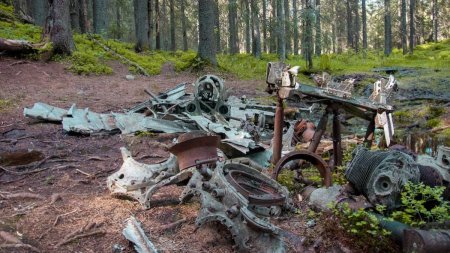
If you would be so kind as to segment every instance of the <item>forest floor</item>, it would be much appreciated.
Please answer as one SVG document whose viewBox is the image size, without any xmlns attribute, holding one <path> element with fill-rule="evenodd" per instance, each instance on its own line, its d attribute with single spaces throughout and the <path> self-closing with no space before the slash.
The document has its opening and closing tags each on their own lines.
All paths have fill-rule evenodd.
<svg viewBox="0 0 450 253">
<path fill-rule="evenodd" d="M 114 245 L 120 245 L 125 248 L 123 252 L 135 252 L 121 233 L 126 219 L 132 215 L 142 222 L 144 230 L 157 247 L 166 252 L 232 252 L 232 239 L 225 229 L 212 225 L 196 229 L 194 222 L 200 205 L 194 202 L 178 206 L 177 199 L 183 187 L 172 186 L 164 188 L 155 195 L 153 207 L 144 211 L 139 203 L 111 197 L 106 186 L 106 178 L 121 167 L 122 159 L 119 148 L 125 146 L 129 148 L 138 161 L 149 163 L 161 162 L 168 157 L 167 147 L 177 135 L 171 134 L 156 134 L 152 136 L 126 136 L 120 135 L 86 136 L 67 135 L 59 124 L 45 123 L 23 117 L 23 107 L 30 107 L 36 102 L 43 102 L 67 109 L 75 102 L 79 108 L 87 108 L 96 112 L 121 111 L 147 99 L 144 89 L 149 87 L 155 93 L 163 91 L 181 82 L 195 82 L 197 75 L 187 72 L 176 73 L 168 66 L 162 68 L 162 74 L 150 77 L 136 76 L 136 80 L 125 80 L 129 69 L 116 61 L 108 62 L 115 73 L 105 76 L 80 76 L 67 71 L 64 63 L 54 62 L 24 61 L 19 59 L 0 57 L 0 153 L 37 150 L 37 157 L 29 157 L 30 161 L 41 160 L 36 168 L 24 166 L 23 172 L 34 169 L 46 169 L 38 173 L 18 175 L 0 171 L 0 230 L 18 237 L 25 243 L 32 245 L 44 252 L 111 252 Z M 278 220 L 274 223 L 305 238 L 305 247 L 313 252 L 356 252 L 362 250 L 355 247 L 350 239 L 335 230 L 327 231 L 327 227 L 334 226 L 326 220 L 316 219 L 316 226 L 306 226 L 310 219 L 305 203 L 295 203 L 301 208 L 299 213 Z M 260 80 L 239 80 L 226 75 L 226 87 L 234 87 L 232 94 L 251 97 L 266 96 L 264 92 L 265 82 Z M 65 236 L 94 222 L 101 233 L 77 239 L 63 244 Z M 165 225 L 186 218 L 184 223 L 168 230 Z M 13 252 L 30 252 L 26 249 L 16 248 Z M 10 248 L 0 248 L 0 252 L 11 252 Z M 291 252 L 304 250 L 290 248 Z"/>
</svg>

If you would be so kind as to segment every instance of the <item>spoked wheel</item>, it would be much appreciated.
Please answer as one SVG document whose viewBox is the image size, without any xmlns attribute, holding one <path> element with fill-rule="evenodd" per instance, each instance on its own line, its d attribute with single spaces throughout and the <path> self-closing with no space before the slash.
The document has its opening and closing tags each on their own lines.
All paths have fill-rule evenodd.
<svg viewBox="0 0 450 253">
<path fill-rule="evenodd" d="M 310 163 L 312 165 L 317 169 L 322 179 L 322 186 L 328 187 L 332 185 L 332 174 L 330 169 L 326 162 L 322 158 L 316 154 L 305 150 L 300 151 L 294 151 L 287 154 L 279 160 L 274 169 L 272 175 L 273 179 L 277 180 L 283 169 L 288 169 L 284 167 L 290 162 L 297 160 L 303 160 Z M 311 184 L 311 181 L 304 177 L 303 172 L 301 168 L 294 168 L 297 173 L 295 174 L 300 175 L 296 179 L 306 184 Z"/>
</svg>

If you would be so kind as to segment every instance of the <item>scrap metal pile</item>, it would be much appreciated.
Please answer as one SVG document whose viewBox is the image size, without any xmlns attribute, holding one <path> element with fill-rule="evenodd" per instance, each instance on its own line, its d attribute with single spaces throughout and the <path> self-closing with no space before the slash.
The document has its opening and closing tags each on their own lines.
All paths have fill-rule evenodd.
<svg viewBox="0 0 450 253">
<path fill-rule="evenodd" d="M 68 110 L 37 102 L 32 109 L 24 109 L 24 116 L 51 121 L 62 122 L 64 130 L 83 134 L 114 133 L 119 132 L 126 134 L 143 131 L 182 133 L 169 150 L 171 154 L 167 160 L 158 164 L 147 164 L 136 161 L 125 147 L 121 148 L 123 166 L 107 178 L 108 188 L 114 196 L 126 196 L 140 202 L 145 209 L 151 208 L 153 195 L 164 186 L 176 184 L 185 186 L 180 198 L 180 204 L 197 198 L 201 205 L 195 224 L 199 227 L 210 222 L 218 222 L 225 226 L 231 234 L 237 252 L 286 252 L 286 240 L 295 247 L 302 244 L 301 238 L 272 224 L 272 220 L 295 210 L 289 191 L 276 180 L 283 170 L 295 170 L 295 180 L 308 185 L 312 184 L 302 173 L 306 163 L 318 169 L 324 188 L 305 190 L 312 206 L 325 209 L 328 202 L 341 200 L 362 208 L 383 204 L 390 210 L 399 206 L 401 188 L 407 181 L 446 186 L 448 199 L 450 176 L 449 162 L 450 150 L 443 147 L 436 159 L 422 156 L 416 159 L 402 151 L 371 151 L 361 146 L 356 149 L 345 173 L 354 191 L 363 194 L 358 203 L 353 197 L 345 196 L 341 186 L 332 186 L 332 168 L 342 165 L 341 113 L 346 113 L 369 121 L 363 142 L 370 148 L 374 139 L 375 128 L 383 128 L 388 146 L 393 141 L 394 129 L 392 118 L 393 107 L 389 103 L 396 89 L 395 79 L 391 76 L 376 82 L 371 96 L 367 98 L 357 98 L 352 94 L 354 80 L 335 81 L 331 77 L 323 76 L 318 87 L 298 84 L 295 79 L 298 67 L 291 68 L 283 63 L 269 63 L 266 78 L 269 93 L 277 95 L 277 106 L 257 104 L 250 99 L 231 96 L 222 79 L 213 75 L 202 76 L 194 84 L 194 94 L 188 94 L 184 83 L 158 95 L 146 91 L 152 97 L 123 113 L 100 114 L 92 112 L 87 109 L 77 109 L 75 104 Z M 139 224 L 133 217 L 123 233 L 136 244 L 136 249 L 153 249 L 155 245 L 144 239 L 145 235 Z M 333 156 L 328 163 L 316 153 L 325 133 L 329 114 L 333 114 L 331 139 Z M 284 114 L 285 100 L 300 100 L 302 104 L 289 118 Z M 312 116 L 312 107 L 324 109 L 317 125 L 305 118 Z M 299 143 L 306 143 L 306 150 L 294 150 Z M 270 178 L 268 170 L 270 159 L 275 166 Z M 306 116 L 300 111 L 310 111 Z"/>
</svg>

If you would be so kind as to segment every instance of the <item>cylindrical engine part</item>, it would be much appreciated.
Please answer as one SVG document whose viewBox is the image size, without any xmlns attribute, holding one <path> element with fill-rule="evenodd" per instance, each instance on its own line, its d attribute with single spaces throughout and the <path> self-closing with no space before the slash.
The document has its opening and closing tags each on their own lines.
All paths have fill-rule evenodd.
<svg viewBox="0 0 450 253">
<path fill-rule="evenodd" d="M 428 252 L 437 253 L 446 253 L 450 252 L 450 230 L 430 230 L 430 231 L 415 229 L 408 229 L 404 231 L 403 248 L 403 252 L 428 253 Z"/>
</svg>

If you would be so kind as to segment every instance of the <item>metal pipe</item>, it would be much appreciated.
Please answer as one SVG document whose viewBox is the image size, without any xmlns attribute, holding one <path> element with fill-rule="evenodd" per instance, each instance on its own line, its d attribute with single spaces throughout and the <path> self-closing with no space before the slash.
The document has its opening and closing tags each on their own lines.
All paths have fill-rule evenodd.
<svg viewBox="0 0 450 253">
<path fill-rule="evenodd" d="M 342 164 L 342 156 L 341 137 L 341 133 L 339 117 L 339 112 L 337 108 L 334 108 L 333 111 L 333 144 L 334 162 L 334 166 L 332 167 L 341 166 Z"/>
<path fill-rule="evenodd" d="M 312 139 L 308 147 L 308 151 L 313 152 L 315 152 L 316 151 L 319 144 L 324 133 L 325 133 L 328 120 L 328 116 L 330 111 L 329 107 L 327 107 L 319 122 Z"/>
<path fill-rule="evenodd" d="M 276 109 L 274 127 L 273 144 L 273 148 L 272 163 L 275 164 L 280 160 L 281 156 L 282 146 L 283 124 L 284 118 L 283 99 L 278 96 L 278 101 Z"/>
</svg>

